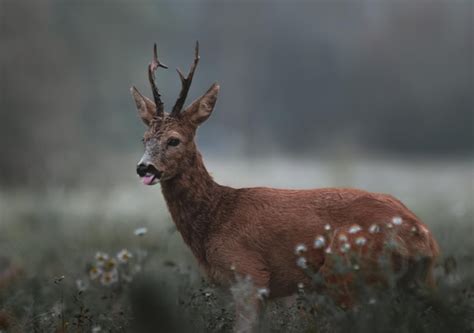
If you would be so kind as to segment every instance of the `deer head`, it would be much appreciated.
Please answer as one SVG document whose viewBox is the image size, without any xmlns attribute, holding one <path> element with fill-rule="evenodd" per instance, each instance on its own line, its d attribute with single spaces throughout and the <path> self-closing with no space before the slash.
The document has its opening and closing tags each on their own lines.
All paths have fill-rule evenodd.
<svg viewBox="0 0 474 333">
<path fill-rule="evenodd" d="M 194 140 L 197 127 L 209 117 L 213 110 L 216 102 L 219 89 L 219 85 L 214 83 L 205 94 L 197 99 L 184 109 L 183 108 L 199 59 L 199 45 L 196 41 L 194 61 L 186 78 L 179 69 L 177 69 L 182 85 L 181 91 L 175 105 L 169 113 L 165 112 L 163 103 L 155 81 L 155 72 L 159 67 L 168 68 L 158 60 L 156 44 L 154 46 L 154 52 L 152 61 L 148 67 L 148 76 L 153 94 L 154 102 L 141 94 L 134 86 L 130 89 L 136 104 L 139 116 L 147 127 L 143 138 L 145 152 L 137 166 L 137 173 L 145 185 L 152 185 L 170 179 L 183 172 L 190 164 L 197 152 Z"/>
</svg>

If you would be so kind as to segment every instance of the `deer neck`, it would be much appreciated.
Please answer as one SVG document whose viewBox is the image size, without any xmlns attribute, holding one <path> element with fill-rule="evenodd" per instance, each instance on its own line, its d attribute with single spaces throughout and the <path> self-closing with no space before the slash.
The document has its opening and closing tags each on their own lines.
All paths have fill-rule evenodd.
<svg viewBox="0 0 474 333">
<path fill-rule="evenodd" d="M 195 155 L 190 157 L 186 162 L 185 171 L 171 179 L 161 182 L 162 192 L 173 220 L 184 240 L 191 249 L 199 261 L 203 264 L 207 263 L 205 249 L 210 226 L 215 222 L 215 210 L 223 194 L 224 187 L 217 184 L 208 173 L 205 167 L 200 153 L 196 151 Z"/>
</svg>

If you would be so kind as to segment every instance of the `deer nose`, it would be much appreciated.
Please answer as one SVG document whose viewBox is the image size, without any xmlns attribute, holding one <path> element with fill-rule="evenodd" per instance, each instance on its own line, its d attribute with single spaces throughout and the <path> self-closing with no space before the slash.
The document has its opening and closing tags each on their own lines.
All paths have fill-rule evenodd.
<svg viewBox="0 0 474 333">
<path fill-rule="evenodd" d="M 147 164 L 141 163 L 139 165 L 138 163 L 136 170 L 137 173 L 140 177 L 144 177 L 146 175 L 148 168 Z"/>
<path fill-rule="evenodd" d="M 137 165 L 136 171 L 139 177 L 144 177 L 148 174 L 152 174 L 156 176 L 159 179 L 161 175 L 161 172 L 151 163 L 142 162 Z"/>
</svg>

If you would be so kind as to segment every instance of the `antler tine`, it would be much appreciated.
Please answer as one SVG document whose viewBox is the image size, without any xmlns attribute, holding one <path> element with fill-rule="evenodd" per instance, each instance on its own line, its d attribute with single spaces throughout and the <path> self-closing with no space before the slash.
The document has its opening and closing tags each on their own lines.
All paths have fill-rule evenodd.
<svg viewBox="0 0 474 333">
<path fill-rule="evenodd" d="M 157 116 L 162 117 L 164 113 L 164 106 L 161 100 L 161 96 L 156 85 L 155 80 L 155 71 L 160 67 L 166 69 L 169 67 L 159 62 L 157 55 L 157 46 L 155 42 L 152 62 L 148 65 L 148 73 L 149 79 L 153 94 L 154 100 L 156 107 Z"/>
<path fill-rule="evenodd" d="M 190 87 L 192 82 L 193 76 L 198 63 L 200 59 L 199 52 L 199 43 L 200 42 L 196 41 L 194 62 L 192 63 L 191 68 L 186 78 L 181 71 L 177 69 L 178 74 L 180 78 L 182 86 L 181 91 L 177 100 L 174 106 L 170 115 L 175 116 L 179 114 L 183 107 Z"/>
</svg>

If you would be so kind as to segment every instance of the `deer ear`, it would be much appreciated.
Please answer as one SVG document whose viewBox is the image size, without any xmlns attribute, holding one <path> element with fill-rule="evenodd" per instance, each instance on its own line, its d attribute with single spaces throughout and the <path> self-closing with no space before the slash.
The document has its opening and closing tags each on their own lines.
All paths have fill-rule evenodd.
<svg viewBox="0 0 474 333">
<path fill-rule="evenodd" d="M 144 123 L 148 126 L 151 122 L 151 121 L 156 115 L 156 107 L 154 103 L 149 99 L 141 94 L 133 85 L 130 90 L 136 104 L 137 110 L 140 117 Z"/>
<path fill-rule="evenodd" d="M 209 118 L 212 112 L 216 103 L 218 94 L 220 87 L 217 83 L 214 83 L 205 94 L 196 100 L 189 106 L 185 110 L 184 114 L 190 121 L 196 125 L 199 125 Z"/>
</svg>

